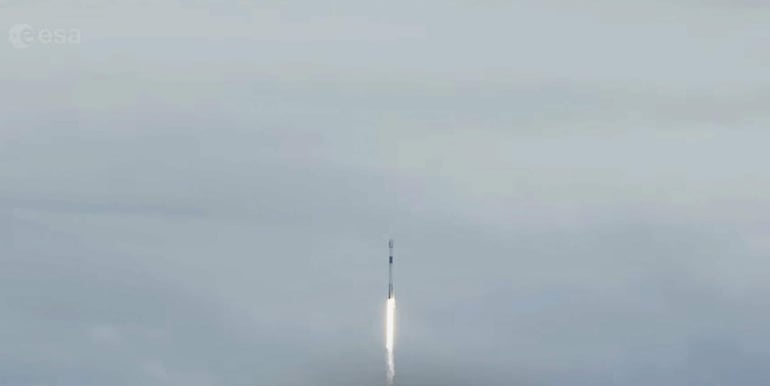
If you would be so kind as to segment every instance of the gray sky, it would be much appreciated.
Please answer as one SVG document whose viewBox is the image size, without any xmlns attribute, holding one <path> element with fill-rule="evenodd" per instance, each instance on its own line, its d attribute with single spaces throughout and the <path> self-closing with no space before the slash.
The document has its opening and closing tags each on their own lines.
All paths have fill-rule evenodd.
<svg viewBox="0 0 770 386">
<path fill-rule="evenodd" d="M 26 23 L 36 35 L 25 50 L 0 41 L 0 342 L 0 386 L 114 386 L 377 385 L 384 383 L 383 324 L 388 236 L 396 238 L 396 288 L 398 299 L 397 373 L 403 385 L 757 385 L 770 383 L 769 283 L 770 179 L 767 172 L 770 114 L 770 5 L 763 1 L 441 1 L 368 3 L 357 1 L 35 1 L 0 1 L 0 28 Z M 79 31 L 79 44 L 42 43 L 40 30 Z"/>
</svg>

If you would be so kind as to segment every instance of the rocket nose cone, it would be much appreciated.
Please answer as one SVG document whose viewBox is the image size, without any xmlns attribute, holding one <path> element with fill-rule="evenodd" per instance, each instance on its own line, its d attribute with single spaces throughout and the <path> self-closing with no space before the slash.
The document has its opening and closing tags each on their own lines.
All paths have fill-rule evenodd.
<svg viewBox="0 0 770 386">
<path fill-rule="evenodd" d="M 388 247 L 391 248 L 393 248 L 393 239 L 389 239 L 388 243 Z"/>
</svg>

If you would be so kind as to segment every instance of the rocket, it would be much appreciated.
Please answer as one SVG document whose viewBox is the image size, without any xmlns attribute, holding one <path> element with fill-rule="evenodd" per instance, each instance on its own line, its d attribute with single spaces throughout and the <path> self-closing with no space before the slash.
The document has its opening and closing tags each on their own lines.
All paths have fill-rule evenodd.
<svg viewBox="0 0 770 386">
<path fill-rule="evenodd" d="M 389 256 L 388 287 L 388 299 L 394 298 L 393 276 L 393 244 L 394 244 L 392 239 L 388 241 L 389 252 Z"/>
<path fill-rule="evenodd" d="M 391 238 L 388 243 L 389 249 L 389 258 L 388 262 L 389 266 L 388 277 L 388 296 L 386 302 L 385 335 L 385 346 L 387 354 L 387 362 L 388 366 L 387 375 L 387 386 L 394 386 L 395 369 L 394 358 L 395 318 L 395 312 L 396 302 L 393 283 L 393 241 Z"/>
</svg>

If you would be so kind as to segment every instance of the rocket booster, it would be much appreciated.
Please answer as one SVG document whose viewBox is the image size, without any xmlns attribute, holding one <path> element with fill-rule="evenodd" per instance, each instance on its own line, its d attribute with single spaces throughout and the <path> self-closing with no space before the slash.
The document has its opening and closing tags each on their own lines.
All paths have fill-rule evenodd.
<svg viewBox="0 0 770 386">
<path fill-rule="evenodd" d="M 393 281 L 393 241 L 391 238 L 388 242 L 389 251 L 388 270 L 388 296 L 386 302 L 385 333 L 385 345 L 387 356 L 387 362 L 388 366 L 387 371 L 387 386 L 394 386 L 395 368 L 394 360 L 395 326 L 395 312 L 396 302 Z"/>
<path fill-rule="evenodd" d="M 393 241 L 391 238 L 388 242 L 389 252 L 389 260 L 388 283 L 388 299 L 394 298 L 393 276 L 392 278 L 393 270 Z"/>
</svg>

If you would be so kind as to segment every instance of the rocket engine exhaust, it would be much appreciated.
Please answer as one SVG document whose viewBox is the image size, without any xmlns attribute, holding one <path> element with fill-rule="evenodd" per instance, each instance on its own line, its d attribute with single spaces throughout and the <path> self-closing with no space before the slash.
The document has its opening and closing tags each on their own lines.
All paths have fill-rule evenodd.
<svg viewBox="0 0 770 386">
<path fill-rule="evenodd" d="M 392 276 L 393 262 L 393 240 L 391 239 L 388 244 L 389 248 L 389 263 L 388 286 L 388 296 L 386 302 L 386 321 L 385 342 L 387 366 L 387 386 L 394 386 L 395 371 L 394 356 L 395 321 L 395 311 L 396 303 Z"/>
</svg>

